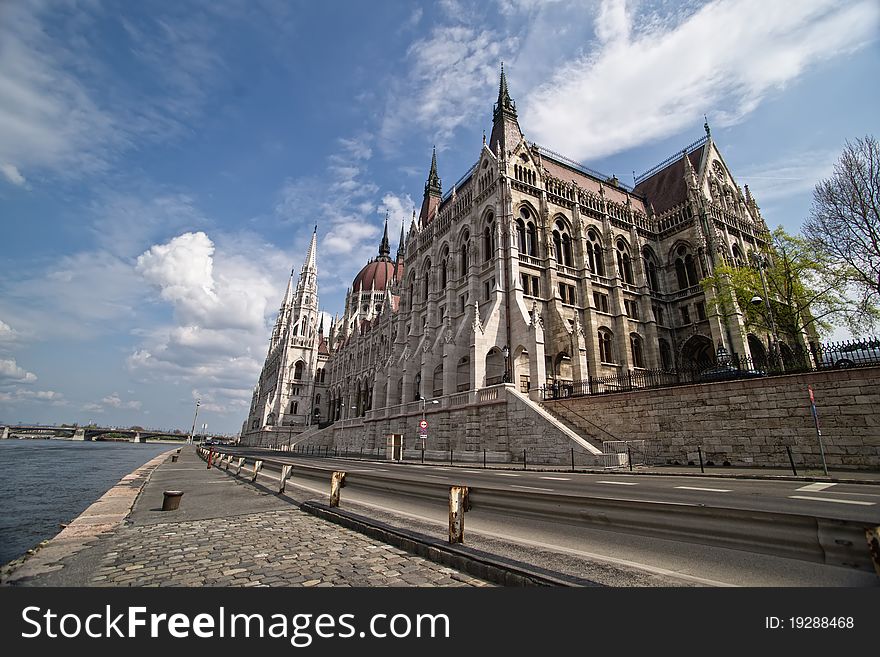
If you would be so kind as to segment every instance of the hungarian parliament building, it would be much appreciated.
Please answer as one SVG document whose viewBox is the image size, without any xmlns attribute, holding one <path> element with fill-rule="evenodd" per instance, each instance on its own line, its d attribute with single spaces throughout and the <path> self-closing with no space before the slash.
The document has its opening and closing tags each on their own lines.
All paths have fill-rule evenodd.
<svg viewBox="0 0 880 657">
<path fill-rule="evenodd" d="M 633 188 L 525 139 L 502 71 L 489 141 L 484 140 L 476 162 L 457 183 L 444 191 L 433 154 L 419 212 L 401 235 L 393 258 L 387 223 L 375 258 L 366 263 L 348 289 L 344 310 L 325 334 L 319 321 L 317 227 L 297 278 L 292 272 L 242 432 L 244 444 L 266 444 L 272 434 L 296 435 L 353 418 L 371 418 L 377 409 L 396 409 L 404 413 L 450 395 L 502 385 L 537 402 L 543 387 L 640 370 L 665 370 L 714 361 L 717 348 L 759 361 L 766 356 L 767 333 L 746 326 L 740 308 L 721 308 L 701 282 L 720 263 L 746 264 L 752 252 L 766 248 L 767 228 L 754 197 L 737 185 L 706 124 L 704 136 L 636 179 Z"/>
</svg>

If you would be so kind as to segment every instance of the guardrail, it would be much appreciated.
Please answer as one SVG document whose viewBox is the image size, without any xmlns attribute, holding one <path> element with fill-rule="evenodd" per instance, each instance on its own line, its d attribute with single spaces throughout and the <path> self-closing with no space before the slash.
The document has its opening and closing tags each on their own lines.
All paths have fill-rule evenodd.
<svg viewBox="0 0 880 657">
<path fill-rule="evenodd" d="M 244 471 L 255 484 L 258 477 L 274 481 L 279 494 L 293 472 L 304 478 L 330 483 L 331 507 L 340 505 L 342 486 L 393 493 L 401 497 L 449 501 L 449 543 L 464 542 L 464 513 L 470 511 L 516 515 L 561 521 L 608 530 L 650 535 L 659 538 L 703 544 L 874 572 L 880 575 L 880 527 L 872 523 L 792 513 L 705 506 L 701 504 L 645 501 L 494 489 L 490 487 L 452 486 L 440 483 L 403 480 L 381 473 L 349 473 L 322 467 L 263 459 L 239 458 L 236 476 L 248 460 L 254 464 Z M 199 455 L 207 461 L 211 456 L 208 449 L 199 447 Z M 232 455 L 219 455 L 219 463 L 230 464 Z"/>
</svg>

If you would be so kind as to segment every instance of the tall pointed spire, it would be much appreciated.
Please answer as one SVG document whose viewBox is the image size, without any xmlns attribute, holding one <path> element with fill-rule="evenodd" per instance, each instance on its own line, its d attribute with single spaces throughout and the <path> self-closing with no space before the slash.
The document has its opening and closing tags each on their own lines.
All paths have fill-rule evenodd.
<svg viewBox="0 0 880 657">
<path fill-rule="evenodd" d="M 437 171 L 436 148 L 435 146 L 432 151 L 432 161 L 427 181 L 425 187 L 425 194 L 431 194 L 441 196 L 442 192 L 441 181 Z"/>
<path fill-rule="evenodd" d="M 379 248 L 379 261 L 390 261 L 390 245 L 388 237 L 388 213 L 386 210 L 383 236 Z"/>
<path fill-rule="evenodd" d="M 405 239 L 404 226 L 404 222 L 402 219 L 401 223 L 401 227 L 396 258 L 398 261 L 402 261 L 405 251 Z"/>
<path fill-rule="evenodd" d="M 308 272 L 316 273 L 317 269 L 316 264 L 317 233 L 317 226 L 316 224 L 314 230 L 305 260 L 301 272 L 304 273 Z"/>
<path fill-rule="evenodd" d="M 498 97 L 493 109 L 493 126 L 489 143 L 489 147 L 494 153 L 500 144 L 502 155 L 514 148 L 522 139 L 522 134 L 518 123 L 516 106 L 509 93 L 505 72 L 502 61 Z"/>
</svg>

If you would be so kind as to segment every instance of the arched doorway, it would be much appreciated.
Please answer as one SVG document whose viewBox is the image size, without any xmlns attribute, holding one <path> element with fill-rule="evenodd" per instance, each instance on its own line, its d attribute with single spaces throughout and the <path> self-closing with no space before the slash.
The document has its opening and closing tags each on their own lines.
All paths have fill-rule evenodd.
<svg viewBox="0 0 880 657">
<path fill-rule="evenodd" d="M 530 388 L 530 373 L 529 352 L 521 345 L 514 350 L 514 356 L 512 360 L 512 380 L 518 387 L 521 392 L 528 392 Z"/>
<path fill-rule="evenodd" d="M 751 369 L 758 370 L 766 370 L 768 362 L 767 357 L 767 352 L 761 340 L 753 334 L 748 334 L 747 341 L 751 357 Z"/>
<path fill-rule="evenodd" d="M 681 349 L 681 358 L 680 360 L 682 369 L 689 369 L 698 370 L 711 366 L 715 364 L 715 352 L 713 344 L 710 338 L 702 335 L 694 335 L 685 342 Z"/>
<path fill-rule="evenodd" d="M 485 385 L 489 386 L 502 383 L 504 379 L 504 355 L 498 347 L 492 347 L 486 355 L 485 362 Z"/>
</svg>

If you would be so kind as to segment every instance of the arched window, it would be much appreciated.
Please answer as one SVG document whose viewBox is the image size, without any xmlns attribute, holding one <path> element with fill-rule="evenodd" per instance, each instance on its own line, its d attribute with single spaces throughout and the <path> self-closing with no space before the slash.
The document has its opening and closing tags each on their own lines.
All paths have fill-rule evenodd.
<svg viewBox="0 0 880 657">
<path fill-rule="evenodd" d="M 616 243 L 616 250 L 618 274 L 621 279 L 628 284 L 634 284 L 634 281 L 631 261 L 626 243 L 623 239 L 618 239 Z"/>
<path fill-rule="evenodd" d="M 600 361 L 604 363 L 614 363 L 613 346 L 613 334 L 607 329 L 602 328 L 598 332 L 598 338 L 600 354 Z"/>
<path fill-rule="evenodd" d="M 557 261 L 560 265 L 572 267 L 573 263 L 571 241 L 571 237 L 565 222 L 561 219 L 557 219 L 554 224 L 553 238 Z"/>
<path fill-rule="evenodd" d="M 467 275 L 469 264 L 469 232 L 465 231 L 462 237 L 460 251 L 460 275 L 463 277 Z"/>
<path fill-rule="evenodd" d="M 493 255 L 496 247 L 495 234 L 495 223 L 494 216 L 490 214 L 487 218 L 483 233 L 484 261 L 489 261 Z"/>
<path fill-rule="evenodd" d="M 683 245 L 678 247 L 676 252 L 678 256 L 675 262 L 676 274 L 679 289 L 684 289 L 695 286 L 699 284 L 699 277 L 697 273 L 696 262 L 692 254 L 689 253 L 687 248 Z"/>
<path fill-rule="evenodd" d="M 643 251 L 643 257 L 646 281 L 650 291 L 653 292 L 660 292 L 658 280 L 656 260 L 650 249 L 646 248 Z"/>
<path fill-rule="evenodd" d="M 663 339 L 659 339 L 659 348 L 661 361 L 661 365 L 664 370 L 671 370 L 673 366 L 672 353 L 671 348 L 667 340 Z"/>
<path fill-rule="evenodd" d="M 293 378 L 296 380 L 301 380 L 303 375 L 304 365 L 303 361 L 298 361 L 295 365 Z"/>
<path fill-rule="evenodd" d="M 537 257 L 537 230 L 530 211 L 527 207 L 520 208 L 520 218 L 518 221 L 518 229 L 520 224 L 524 226 L 523 245 L 519 251 L 533 257 Z"/>
<path fill-rule="evenodd" d="M 421 372 L 419 372 L 415 375 L 413 387 L 414 392 L 413 401 L 418 401 L 422 395 L 421 390 Z"/>
<path fill-rule="evenodd" d="M 431 262 L 429 258 L 425 263 L 424 271 L 423 276 L 423 295 L 424 300 L 427 300 L 429 292 L 429 289 Z"/>
<path fill-rule="evenodd" d="M 744 261 L 741 250 L 739 248 L 735 243 L 732 247 L 732 254 L 735 267 L 741 267 L 744 265 Z"/>
<path fill-rule="evenodd" d="M 643 343 L 642 338 L 637 334 L 634 333 L 630 335 L 630 344 L 632 363 L 634 367 L 643 368 L 644 366 Z"/>
<path fill-rule="evenodd" d="M 598 234 L 591 229 L 588 233 L 588 238 L 587 247 L 589 267 L 592 272 L 600 276 L 605 276 L 602 246 Z"/>
<path fill-rule="evenodd" d="M 518 252 L 521 254 L 527 254 L 526 231 L 525 222 L 521 219 L 517 219 L 516 224 L 517 244 Z"/>
<path fill-rule="evenodd" d="M 440 285 L 441 289 L 445 289 L 448 281 L 449 251 L 448 247 L 444 246 L 441 254 L 440 273 Z"/>
</svg>

